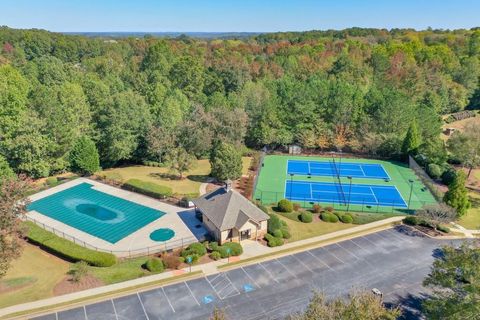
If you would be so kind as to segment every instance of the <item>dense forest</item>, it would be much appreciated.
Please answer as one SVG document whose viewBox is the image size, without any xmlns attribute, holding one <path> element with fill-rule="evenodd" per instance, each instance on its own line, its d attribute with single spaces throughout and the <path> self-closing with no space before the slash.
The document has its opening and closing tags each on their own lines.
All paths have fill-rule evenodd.
<svg viewBox="0 0 480 320">
<path fill-rule="evenodd" d="M 321 31 L 265 34 L 239 39 L 195 39 L 183 36 L 173 39 L 162 39 L 146 36 L 142 38 L 104 39 L 54 33 L 38 30 L 18 30 L 0 27 L 0 164 L 7 163 L 15 172 L 40 177 L 70 169 L 69 155 L 76 142 L 86 137 L 96 144 L 103 168 L 124 163 L 162 162 L 173 152 L 186 152 L 199 158 L 208 156 L 215 145 L 220 141 L 235 145 L 241 150 L 266 146 L 274 148 L 297 143 L 308 149 L 339 149 L 397 158 L 402 152 L 402 143 L 413 122 L 421 133 L 421 152 L 433 162 L 445 156 L 445 147 L 439 136 L 443 114 L 480 107 L 480 30 L 428 31 L 365 29 L 356 28 L 339 31 Z"/>
</svg>

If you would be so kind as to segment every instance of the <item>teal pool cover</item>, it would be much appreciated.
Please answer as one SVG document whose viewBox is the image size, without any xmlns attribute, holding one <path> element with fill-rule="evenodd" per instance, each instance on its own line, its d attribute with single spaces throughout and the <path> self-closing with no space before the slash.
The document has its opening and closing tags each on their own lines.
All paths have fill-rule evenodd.
<svg viewBox="0 0 480 320">
<path fill-rule="evenodd" d="M 33 202 L 28 207 L 29 211 L 34 210 L 42 214 L 111 243 L 115 243 L 134 232 L 164 215 L 166 213 L 92 189 L 92 185 L 88 183 L 82 183 L 80 184 Z"/>
</svg>

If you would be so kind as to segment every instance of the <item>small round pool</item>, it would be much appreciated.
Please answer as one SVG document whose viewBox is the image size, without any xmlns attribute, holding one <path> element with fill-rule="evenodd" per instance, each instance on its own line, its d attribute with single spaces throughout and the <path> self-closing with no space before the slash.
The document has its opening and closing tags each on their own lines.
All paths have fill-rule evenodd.
<svg viewBox="0 0 480 320">
<path fill-rule="evenodd" d="M 169 240 L 174 237 L 175 233 L 172 229 L 166 228 L 161 228 L 154 231 L 150 234 L 150 239 L 154 241 L 165 241 Z"/>
</svg>

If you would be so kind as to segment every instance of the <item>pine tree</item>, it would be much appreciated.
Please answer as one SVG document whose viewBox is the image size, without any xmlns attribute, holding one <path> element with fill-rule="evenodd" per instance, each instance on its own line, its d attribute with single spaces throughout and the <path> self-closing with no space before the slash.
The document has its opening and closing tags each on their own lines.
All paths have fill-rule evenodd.
<svg viewBox="0 0 480 320">
<path fill-rule="evenodd" d="M 421 137 L 419 132 L 417 126 L 416 120 L 413 120 L 410 126 L 403 142 L 402 149 L 403 154 L 407 155 L 412 154 L 416 154 L 416 153 L 418 149 L 421 144 Z"/>
<path fill-rule="evenodd" d="M 72 172 L 77 172 L 84 175 L 90 175 L 94 173 L 99 170 L 99 155 L 96 147 L 93 141 L 89 138 L 84 136 L 84 137 L 79 138 L 70 152 L 70 164 Z"/>
<path fill-rule="evenodd" d="M 445 203 L 456 209 L 459 216 L 464 215 L 470 206 L 470 202 L 468 198 L 468 192 L 465 186 L 466 179 L 466 175 L 463 171 L 459 171 L 453 181 L 449 186 L 449 190 L 445 193 L 444 198 Z"/>
</svg>

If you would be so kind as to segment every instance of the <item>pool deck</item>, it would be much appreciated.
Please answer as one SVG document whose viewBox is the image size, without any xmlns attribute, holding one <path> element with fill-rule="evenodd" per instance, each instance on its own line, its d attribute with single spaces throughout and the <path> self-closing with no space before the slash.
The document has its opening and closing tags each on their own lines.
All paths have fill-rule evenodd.
<svg viewBox="0 0 480 320">
<path fill-rule="evenodd" d="M 124 238 L 113 244 L 44 215 L 35 211 L 28 211 L 27 216 L 46 226 L 57 230 L 65 233 L 67 239 L 73 237 L 85 243 L 87 247 L 91 247 L 98 248 L 104 251 L 110 251 L 120 257 L 138 254 L 146 248 L 158 249 L 164 244 L 161 242 L 157 242 L 150 239 L 149 234 L 159 228 L 170 228 L 175 231 L 175 236 L 167 244 L 174 244 L 189 243 L 196 242 L 195 236 L 189 228 L 179 216 L 180 211 L 185 216 L 186 209 L 161 202 L 153 198 L 125 190 L 117 188 L 92 180 L 84 178 L 79 178 L 40 192 L 29 197 L 30 201 L 35 201 L 72 187 L 82 183 L 88 183 L 92 185 L 95 190 L 164 212 L 165 215 L 141 228 Z M 193 211 L 187 214 L 195 215 Z"/>
</svg>

